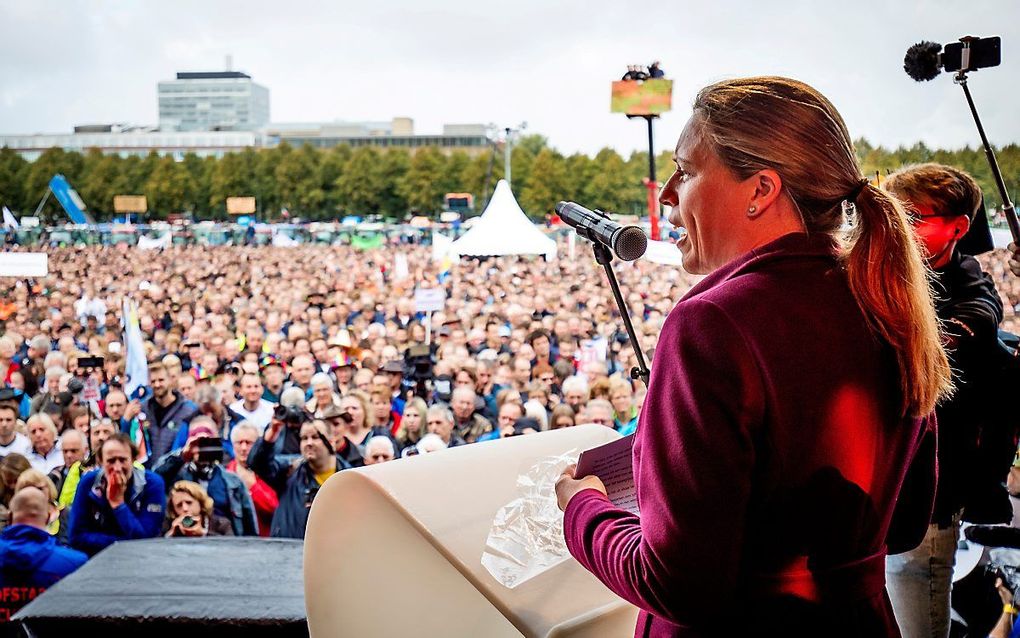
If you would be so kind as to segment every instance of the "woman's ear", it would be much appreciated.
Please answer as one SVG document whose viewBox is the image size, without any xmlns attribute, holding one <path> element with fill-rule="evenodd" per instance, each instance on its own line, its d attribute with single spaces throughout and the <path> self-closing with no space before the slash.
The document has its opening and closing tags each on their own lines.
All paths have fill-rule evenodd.
<svg viewBox="0 0 1020 638">
<path fill-rule="evenodd" d="M 748 201 L 747 217 L 754 218 L 761 216 L 778 198 L 782 188 L 782 180 L 776 171 L 769 169 L 763 169 L 748 178 L 752 198 Z"/>
</svg>

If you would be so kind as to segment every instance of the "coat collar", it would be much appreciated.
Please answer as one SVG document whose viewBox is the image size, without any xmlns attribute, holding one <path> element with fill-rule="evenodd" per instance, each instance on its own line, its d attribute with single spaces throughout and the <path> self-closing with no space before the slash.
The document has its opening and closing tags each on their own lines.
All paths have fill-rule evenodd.
<svg viewBox="0 0 1020 638">
<path fill-rule="evenodd" d="M 712 272 L 690 289 L 683 299 L 692 298 L 742 274 L 755 271 L 778 260 L 793 258 L 818 258 L 835 261 L 840 253 L 839 243 L 832 235 L 825 233 L 805 233 L 797 232 L 783 235 L 736 258 Z"/>
</svg>

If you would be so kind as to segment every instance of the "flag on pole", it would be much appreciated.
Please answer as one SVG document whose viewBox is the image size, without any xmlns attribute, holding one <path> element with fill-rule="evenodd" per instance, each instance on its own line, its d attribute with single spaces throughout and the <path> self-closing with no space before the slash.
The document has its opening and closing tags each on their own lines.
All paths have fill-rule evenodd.
<svg viewBox="0 0 1020 638">
<path fill-rule="evenodd" d="M 19 228 L 20 224 L 11 211 L 4 205 L 2 210 L 3 216 L 3 223 L 4 227 L 9 228 Z"/>
<path fill-rule="evenodd" d="M 451 271 L 453 265 L 459 261 L 459 257 L 456 253 L 452 246 L 453 242 L 452 238 L 438 232 L 433 232 L 432 239 L 432 260 L 438 263 L 438 281 L 443 284 L 449 279 Z"/>
<path fill-rule="evenodd" d="M 143 339 L 139 324 L 137 305 L 125 298 L 123 305 L 123 311 L 124 333 L 123 340 L 126 349 L 125 362 L 125 372 L 128 378 L 124 388 L 129 399 L 136 398 L 136 390 L 149 384 L 148 368 Z M 144 431 L 138 419 L 133 419 L 129 434 L 139 451 L 139 461 L 147 459 Z"/>
</svg>

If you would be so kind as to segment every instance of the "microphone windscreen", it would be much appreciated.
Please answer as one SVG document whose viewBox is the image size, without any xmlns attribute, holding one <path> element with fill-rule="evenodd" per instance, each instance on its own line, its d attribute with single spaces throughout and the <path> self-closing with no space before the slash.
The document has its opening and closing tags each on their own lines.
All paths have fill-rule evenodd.
<svg viewBox="0 0 1020 638">
<path fill-rule="evenodd" d="M 647 248 L 648 239 L 643 230 L 636 226 L 626 226 L 621 229 L 615 238 L 613 249 L 618 258 L 625 261 L 632 261 L 642 256 L 645 252 Z"/>
<path fill-rule="evenodd" d="M 916 81 L 930 81 L 939 75 L 939 54 L 942 48 L 940 44 L 928 41 L 922 41 L 912 46 L 907 50 L 904 60 L 904 69 L 908 75 Z"/>
<path fill-rule="evenodd" d="M 1020 548 L 1020 529 L 1000 526 L 996 526 L 975 525 L 968 527 L 965 531 L 965 535 L 967 539 L 973 542 L 987 547 Z"/>
</svg>

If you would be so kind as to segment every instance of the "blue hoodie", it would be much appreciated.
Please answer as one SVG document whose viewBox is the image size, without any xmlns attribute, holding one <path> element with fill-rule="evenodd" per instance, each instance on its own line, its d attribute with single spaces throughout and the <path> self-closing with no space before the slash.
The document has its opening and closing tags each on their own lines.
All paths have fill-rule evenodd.
<svg viewBox="0 0 1020 638">
<path fill-rule="evenodd" d="M 8 527 L 0 533 L 0 587 L 30 587 L 47 588 L 85 564 L 88 558 L 85 553 L 66 547 L 59 546 L 54 537 L 44 530 L 29 525 L 17 524 Z"/>
</svg>

